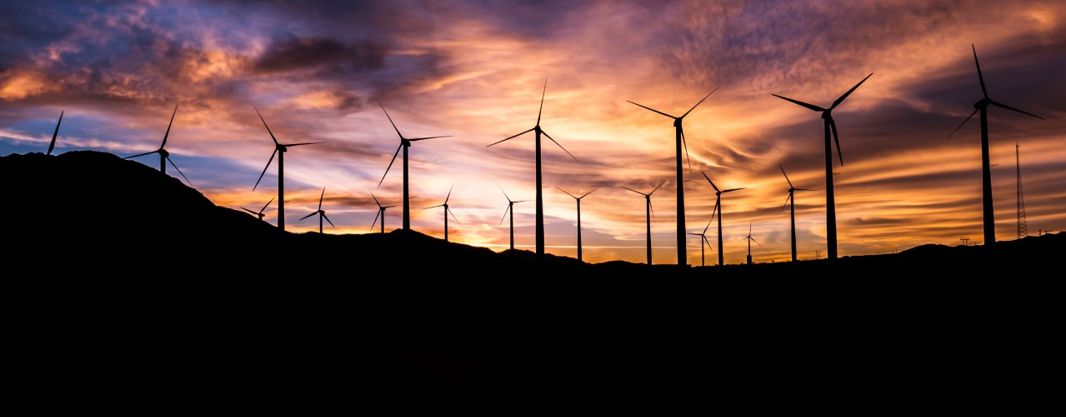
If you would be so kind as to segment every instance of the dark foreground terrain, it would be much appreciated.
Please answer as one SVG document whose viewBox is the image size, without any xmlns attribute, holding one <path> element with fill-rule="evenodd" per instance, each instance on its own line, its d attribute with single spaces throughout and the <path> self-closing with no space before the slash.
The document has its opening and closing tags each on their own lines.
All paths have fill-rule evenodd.
<svg viewBox="0 0 1066 417">
<path fill-rule="evenodd" d="M 1062 257 L 1066 255 L 1066 234 L 1047 235 L 985 247 L 924 246 L 893 255 L 844 258 L 832 265 L 826 261 L 687 269 L 616 262 L 591 265 L 553 256 L 538 270 L 529 252 L 494 253 L 486 249 L 446 243 L 417 233 L 349 236 L 285 235 L 245 214 L 216 206 L 194 190 L 143 165 L 102 153 L 72 152 L 58 156 L 14 155 L 0 158 L 4 252 L 2 262 L 10 309 L 9 358 L 24 385 L 51 391 L 204 394 L 308 392 L 353 395 L 379 391 L 621 391 L 677 394 L 662 406 L 710 409 L 724 401 L 746 404 L 884 404 L 919 401 L 1028 401 L 1054 398 L 1060 359 Z"/>
</svg>

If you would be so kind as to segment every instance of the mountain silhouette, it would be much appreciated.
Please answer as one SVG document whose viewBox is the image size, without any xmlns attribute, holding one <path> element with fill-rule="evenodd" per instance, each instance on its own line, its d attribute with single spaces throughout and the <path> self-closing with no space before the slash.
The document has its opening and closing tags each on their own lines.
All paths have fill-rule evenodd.
<svg viewBox="0 0 1066 417">
<path fill-rule="evenodd" d="M 1022 374 L 1045 365 L 1050 352 L 1057 282 L 1066 236 L 1060 233 L 981 247 L 922 246 L 891 255 L 845 257 L 838 260 L 679 269 L 671 264 L 653 266 L 617 261 L 591 265 L 548 254 L 540 268 L 534 253 L 526 251 L 495 252 L 408 232 L 357 235 L 281 234 L 274 227 L 240 211 L 216 206 L 199 192 L 147 166 L 100 152 L 70 152 L 55 156 L 31 154 L 0 157 L 4 251 L 3 270 L 17 314 L 12 339 L 27 381 L 90 391 L 250 392 L 497 391 L 624 391 L 690 393 L 689 399 L 735 401 L 750 399 L 828 404 L 850 401 L 954 400 L 990 396 L 1009 398 L 1051 388 Z"/>
</svg>

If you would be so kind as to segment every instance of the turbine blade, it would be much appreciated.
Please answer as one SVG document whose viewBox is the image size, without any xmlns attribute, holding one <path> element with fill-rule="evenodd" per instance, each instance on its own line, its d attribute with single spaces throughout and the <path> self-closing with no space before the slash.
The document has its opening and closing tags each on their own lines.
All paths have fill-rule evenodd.
<svg viewBox="0 0 1066 417">
<path fill-rule="evenodd" d="M 716 214 L 720 207 L 720 196 L 719 196 L 717 197 L 716 198 L 716 203 L 714 208 L 712 212 L 712 221 L 715 217 L 713 216 Z"/>
<path fill-rule="evenodd" d="M 331 221 L 325 213 L 326 212 L 322 212 L 322 217 L 329 223 L 331 227 L 336 227 Z"/>
<path fill-rule="evenodd" d="M 488 145 L 485 147 L 490 147 L 495 145 L 506 141 L 522 135 L 526 133 L 530 132 L 534 130 L 534 127 L 529 129 L 501 140 Z"/>
<path fill-rule="evenodd" d="M 641 104 L 628 100 L 626 101 L 628 102 L 635 105 L 636 105 L 645 109 L 659 114 L 668 117 L 672 119 L 677 119 L 673 116 L 668 114 Z"/>
<path fill-rule="evenodd" d="M 374 200 L 376 204 L 379 208 L 379 210 L 382 206 L 381 204 L 373 193 L 371 193 L 372 197 Z"/>
<path fill-rule="evenodd" d="M 382 210 L 379 208 L 373 222 L 369 229 L 372 231 L 377 222 L 378 218 L 382 215 Z"/>
<path fill-rule="evenodd" d="M 171 159 L 168 155 L 166 158 L 167 162 L 169 162 L 181 176 L 190 186 L 193 186 L 191 182 L 180 169 Z"/>
<path fill-rule="evenodd" d="M 625 189 L 638 194 L 643 195 L 641 196 L 645 195 L 644 193 L 637 191 L 633 189 L 626 187 L 622 187 Z"/>
<path fill-rule="evenodd" d="M 775 94 L 771 94 L 774 96 L 779 98 L 793 103 L 807 108 L 819 112 L 827 110 L 818 106 L 800 101 L 779 95 Z"/>
<path fill-rule="evenodd" d="M 512 202 L 515 204 L 527 202 L 529 200 L 521 200 L 519 201 Z"/>
<path fill-rule="evenodd" d="M 579 160 L 564 147 L 547 133 L 547 132 L 542 130 L 542 132 L 545 136 L 559 147 L 572 158 L 576 161 L 578 161 Z"/>
<path fill-rule="evenodd" d="M 317 212 L 313 212 L 299 219 L 298 221 L 302 221 L 316 214 L 319 214 L 319 212 L 315 211 Z"/>
<path fill-rule="evenodd" d="M 979 63 L 976 52 L 975 45 L 971 44 L 972 49 L 976 67 L 979 78 L 980 85 L 984 98 L 989 98 L 982 72 Z"/>
<path fill-rule="evenodd" d="M 704 234 L 703 239 L 703 240 L 706 244 L 708 248 L 713 250 L 713 247 L 707 237 Z"/>
<path fill-rule="evenodd" d="M 398 155 L 403 146 L 402 142 L 397 148 L 385 172 L 382 177 L 379 181 L 378 188 L 382 184 Z"/>
<path fill-rule="evenodd" d="M 720 192 L 720 191 L 716 185 L 713 182 L 705 173 L 706 172 L 701 171 L 701 173 L 710 184 L 714 188 L 716 192 Z"/>
<path fill-rule="evenodd" d="M 580 197 L 577 199 L 581 199 L 589 195 L 600 188 L 601 187 L 597 186 Z"/>
<path fill-rule="evenodd" d="M 379 105 L 383 111 L 386 115 L 390 123 L 402 141 L 404 138 L 391 118 L 392 117 L 388 114 L 380 100 L 378 100 Z"/>
<path fill-rule="evenodd" d="M 439 205 L 430 206 L 422 208 L 425 210 L 426 209 L 431 209 L 441 207 L 443 207 L 443 204 L 439 204 Z"/>
<path fill-rule="evenodd" d="M 578 199 L 580 198 L 576 196 L 557 186 L 555 186 L 556 189 L 573 198 Z"/>
<path fill-rule="evenodd" d="M 147 152 L 130 156 L 123 158 L 124 159 L 130 159 L 148 155 L 153 154 L 159 152 L 159 150 L 155 150 L 153 151 Z"/>
<path fill-rule="evenodd" d="M 863 79 L 853 87 L 833 102 L 833 103 L 830 109 L 833 109 L 840 105 L 848 96 L 860 86 L 869 78 L 874 74 L 871 73 Z"/>
<path fill-rule="evenodd" d="M 240 208 L 247 212 L 252 214 L 253 215 L 258 216 L 259 213 L 243 207 Z"/>
<path fill-rule="evenodd" d="M 176 104 L 164 135 L 160 149 L 165 148 L 169 134 L 179 105 Z"/>
<path fill-rule="evenodd" d="M 830 117 L 829 122 L 832 131 L 833 137 L 835 143 L 838 156 L 841 166 L 844 166 L 842 155 L 842 153 L 839 142 L 839 138 L 836 125 L 834 120 Z"/>
<path fill-rule="evenodd" d="M 781 164 L 779 164 L 779 167 L 782 173 L 786 179 L 790 187 L 790 189 L 794 188 L 794 187 L 786 173 Z"/>
<path fill-rule="evenodd" d="M 686 137 L 684 133 L 683 126 L 681 129 L 681 136 L 686 156 L 686 160 L 688 165 L 688 171 L 691 172 L 691 159 L 687 145 L 687 142 Z"/>
<path fill-rule="evenodd" d="M 1042 120 L 1047 120 L 1042 117 L 1029 112 L 1018 109 L 1005 104 L 994 101 L 991 101 L 991 104 L 1005 109 L 1014 111 L 1023 114 Z"/>
<path fill-rule="evenodd" d="M 795 191 L 814 191 L 814 189 L 798 188 L 796 188 L 792 190 Z"/>
<path fill-rule="evenodd" d="M 323 187 L 323 188 L 320 195 L 320 200 L 318 204 L 318 210 L 322 211 L 321 210 L 322 204 L 324 197 L 324 193 L 325 187 Z"/>
<path fill-rule="evenodd" d="M 655 217 L 653 205 L 650 199 L 650 195 L 647 195 L 646 198 L 650 213 L 652 219 L 655 219 Z"/>
<path fill-rule="evenodd" d="M 444 135 L 440 136 L 435 136 L 427 137 L 413 138 L 407 140 L 411 142 L 426 140 L 444 138 L 448 138 L 453 136 L 450 135 Z"/>
<path fill-rule="evenodd" d="M 666 181 L 664 181 L 662 182 L 650 192 L 648 194 L 649 196 L 655 192 L 664 185 Z"/>
<path fill-rule="evenodd" d="M 50 155 L 54 149 L 58 133 L 65 111 L 61 111 L 61 115 L 60 115 L 51 140 L 47 151 L 45 155 Z"/>
<path fill-rule="evenodd" d="M 260 211 L 261 212 L 265 211 L 266 208 L 274 201 L 274 197 L 272 197 L 262 208 Z"/>
<path fill-rule="evenodd" d="M 504 194 L 506 199 L 510 202 L 511 202 L 511 200 L 507 194 L 503 189 L 502 187 L 499 187 L 502 193 Z"/>
<path fill-rule="evenodd" d="M 452 192 L 454 188 L 454 183 L 450 188 L 448 193 L 447 193 L 445 201 L 444 199 L 444 204 L 447 204 L 450 199 L 450 195 Z"/>
<path fill-rule="evenodd" d="M 715 92 L 717 91 L 719 87 L 717 87 L 709 93 L 687 111 L 686 111 L 682 116 L 678 117 L 682 119 L 690 113 L 697 107 L 701 104 L 710 96 Z"/>
<path fill-rule="evenodd" d="M 748 234 L 749 238 L 751 236 L 752 224 L 753 223 L 749 223 L 749 232 Z"/>
<path fill-rule="evenodd" d="M 952 136 L 966 124 L 979 110 L 980 109 L 975 109 L 972 113 L 949 134 L 948 138 L 952 137 Z"/>
<path fill-rule="evenodd" d="M 789 201 L 792 197 L 792 192 L 789 192 L 784 203 L 783 208 L 782 206 L 782 211 L 784 211 L 784 209 L 788 207 L 788 203 Z"/>
<path fill-rule="evenodd" d="M 279 143 L 275 136 L 265 121 L 265 120 L 261 114 L 258 110 L 256 106 L 253 106 L 257 114 L 260 118 L 275 144 L 278 145 Z"/>
<path fill-rule="evenodd" d="M 308 145 L 319 144 L 326 143 L 323 141 L 317 141 L 315 142 L 307 142 L 301 143 L 287 144 L 284 146 L 289 147 L 294 147 Z"/>
<path fill-rule="evenodd" d="M 712 216 L 711 217 L 708 221 L 704 229 L 703 230 L 702 234 L 705 235 L 714 218 L 714 212 L 712 212 Z"/>
<path fill-rule="evenodd" d="M 272 154 L 258 179 L 253 187 L 253 191 L 256 189 L 261 180 L 265 174 L 266 171 L 269 167 L 272 162 L 278 151 L 276 147 L 274 151 Z"/>
<path fill-rule="evenodd" d="M 546 89 L 547 79 L 546 77 L 542 91 L 542 98 L 538 112 L 537 123 L 536 121 L 536 126 L 539 126 L 539 124 L 541 120 L 542 111 L 546 93 Z"/>
<path fill-rule="evenodd" d="M 445 210 L 449 213 L 447 214 L 451 214 L 452 218 L 454 219 L 456 223 L 461 223 L 457 217 L 455 216 L 453 211 L 449 208 Z"/>
<path fill-rule="evenodd" d="M 511 210 L 511 206 L 514 204 L 508 204 L 508 206 L 500 220 L 499 225 L 502 225 L 503 221 L 506 220 L 508 212 Z"/>
<path fill-rule="evenodd" d="M 723 194 L 736 191 L 742 190 L 746 188 L 747 187 L 742 187 L 740 188 L 730 189 L 722 191 L 721 193 Z"/>
</svg>

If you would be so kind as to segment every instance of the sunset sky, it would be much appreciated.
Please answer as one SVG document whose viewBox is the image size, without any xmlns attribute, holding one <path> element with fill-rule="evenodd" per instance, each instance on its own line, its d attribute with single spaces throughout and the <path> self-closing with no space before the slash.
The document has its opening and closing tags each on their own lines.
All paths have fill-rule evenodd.
<svg viewBox="0 0 1066 417">
<path fill-rule="evenodd" d="M 327 144 L 291 149 L 286 156 L 287 228 L 293 232 L 317 230 L 317 221 L 295 221 L 314 210 L 322 187 L 326 187 L 325 208 L 337 227 L 328 233 L 367 233 L 376 211 L 370 192 L 387 204 L 400 204 L 402 178 L 399 165 L 376 187 L 399 141 L 375 100 L 381 100 L 406 136 L 455 136 L 416 143 L 411 147 L 412 223 L 417 231 L 443 237 L 441 209 L 421 210 L 440 203 L 453 183 L 451 205 L 460 222 L 451 222 L 451 240 L 501 250 L 507 247 L 507 223 L 499 224 L 507 204 L 500 187 L 514 199 L 531 200 L 534 194 L 532 135 L 488 148 L 484 146 L 533 126 L 544 80 L 548 83 L 542 126 L 580 160 L 576 162 L 548 141 L 543 143 L 547 251 L 575 256 L 575 204 L 554 186 L 579 194 L 601 186 L 581 204 L 586 261 L 644 260 L 644 200 L 621 187 L 649 190 L 665 179 L 668 183 L 653 196 L 654 262 L 675 262 L 675 196 L 673 127 L 670 120 L 627 103 L 630 99 L 669 113 L 682 113 L 715 87 L 720 89 L 684 121 L 692 163 L 685 185 L 689 232 L 702 231 L 714 205 L 714 192 L 698 172 L 704 171 L 721 187 L 746 189 L 723 197 L 726 263 L 742 262 L 748 225 L 752 223 L 756 262 L 788 259 L 787 185 L 777 167 L 784 164 L 795 186 L 817 190 L 796 195 L 800 259 L 825 256 L 824 166 L 820 115 L 769 95 L 774 93 L 825 106 L 869 73 L 875 74 L 836 111 L 845 166 L 835 166 L 840 256 L 893 252 L 926 243 L 958 244 L 960 236 L 981 240 L 980 140 L 977 118 L 948 138 L 981 95 L 970 47 L 975 43 L 992 98 L 1048 118 L 1042 121 L 991 107 L 989 118 L 998 237 L 1006 241 L 1015 237 L 1015 142 L 1020 143 L 1029 231 L 1066 227 L 1066 1 L 385 1 L 340 5 L 335 1 L 173 1 L 121 2 L 0 2 L 0 155 L 44 151 L 60 111 L 66 111 L 57 151 L 98 150 L 125 156 L 157 149 L 173 105 L 181 104 L 166 148 L 197 188 L 219 206 L 259 208 L 276 193 L 276 164 L 255 192 L 251 189 L 273 149 L 252 107 L 257 105 L 281 142 L 323 141 Z M 516 204 L 517 245 L 532 250 L 534 205 Z M 699 264 L 699 241 L 689 240 L 689 262 Z M 390 208 L 386 227 L 399 227 L 401 212 Z M 719 247 L 706 253 L 710 265 Z M 137 160 L 155 167 L 157 158 Z M 266 219 L 276 221 L 273 204 Z"/>
</svg>

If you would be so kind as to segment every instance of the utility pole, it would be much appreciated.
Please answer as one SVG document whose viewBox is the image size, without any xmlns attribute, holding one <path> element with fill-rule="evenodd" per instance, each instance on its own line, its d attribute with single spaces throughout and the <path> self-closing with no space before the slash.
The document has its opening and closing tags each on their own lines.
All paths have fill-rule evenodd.
<svg viewBox="0 0 1066 417">
<path fill-rule="evenodd" d="M 1017 204 L 1017 239 L 1021 239 L 1027 236 L 1027 225 L 1025 215 L 1025 208 L 1022 183 L 1021 179 L 1020 162 L 1020 145 L 1016 143 L 1016 170 Z"/>
<path fill-rule="evenodd" d="M 969 246 L 969 242 L 970 238 L 968 237 L 962 237 L 959 239 L 963 247 L 964 246 Z"/>
</svg>

